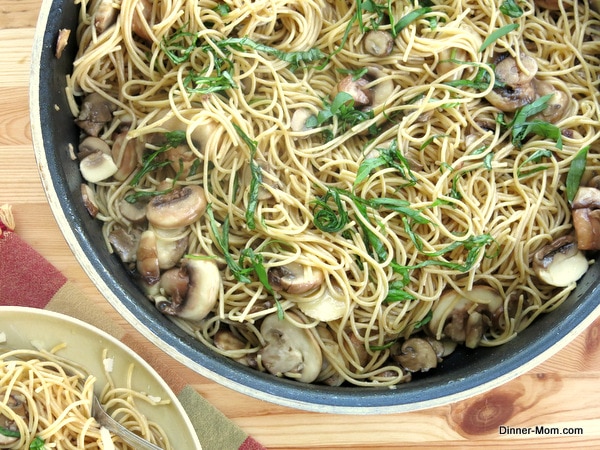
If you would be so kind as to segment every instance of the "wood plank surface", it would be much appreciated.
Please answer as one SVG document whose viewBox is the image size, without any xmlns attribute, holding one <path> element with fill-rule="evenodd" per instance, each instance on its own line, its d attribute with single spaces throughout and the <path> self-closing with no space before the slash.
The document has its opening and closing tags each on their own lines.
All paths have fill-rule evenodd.
<svg viewBox="0 0 600 450">
<path fill-rule="evenodd" d="M 301 411 L 275 405 L 239 394 L 181 367 L 188 383 L 193 385 L 205 398 L 248 433 L 270 449 L 346 448 L 359 449 L 394 448 L 459 448 L 472 449 L 485 447 L 502 448 L 591 448 L 600 446 L 600 321 L 596 321 L 564 349 L 531 371 L 489 392 L 455 404 L 409 413 L 370 416 L 330 415 Z M 0 204 L 12 203 L 19 235 L 50 261 L 93 301 L 105 309 L 108 316 L 125 327 L 129 327 L 93 285 L 72 254 L 52 215 L 39 178 L 31 142 L 28 101 L 30 55 L 35 25 L 41 0 L 0 0 Z M 500 433 L 500 426 L 516 427 L 545 427 L 546 432 L 568 428 L 582 432 L 576 435 L 544 434 L 540 428 L 537 433 L 510 435 Z M 153 346 L 140 335 L 139 341 L 142 345 Z"/>
</svg>

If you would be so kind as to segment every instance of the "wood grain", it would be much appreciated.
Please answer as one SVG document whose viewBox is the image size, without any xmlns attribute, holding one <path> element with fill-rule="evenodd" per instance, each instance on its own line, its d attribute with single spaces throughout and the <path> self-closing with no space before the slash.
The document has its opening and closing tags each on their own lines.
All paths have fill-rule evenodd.
<svg viewBox="0 0 600 450">
<path fill-rule="evenodd" d="M 445 447 L 450 448 L 478 449 L 483 447 L 532 449 L 541 448 L 591 448 L 600 446 L 600 321 L 596 321 L 569 345 L 550 359 L 524 375 L 485 394 L 451 405 L 408 413 L 372 416 L 328 415 L 295 410 L 260 401 L 232 391 L 179 366 L 187 381 L 229 418 L 270 449 L 344 448 L 361 449 L 395 448 L 416 449 Z M 102 307 L 110 318 L 129 328 L 138 346 L 153 346 L 131 328 L 106 301 L 81 268 L 68 247 L 52 215 L 41 185 L 31 144 L 28 103 L 30 53 L 40 0 L 0 0 L 0 204 L 9 203 L 13 205 L 19 235 L 34 247 L 68 277 L 90 299 Z M 501 435 L 499 426 L 522 427 L 562 427 L 580 428 L 584 434 L 575 436 L 537 435 Z"/>
</svg>

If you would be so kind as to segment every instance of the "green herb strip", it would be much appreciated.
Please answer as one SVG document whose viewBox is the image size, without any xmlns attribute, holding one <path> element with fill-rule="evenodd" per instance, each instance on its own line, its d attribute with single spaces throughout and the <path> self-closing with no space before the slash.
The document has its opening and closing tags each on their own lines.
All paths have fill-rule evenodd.
<svg viewBox="0 0 600 450">
<path fill-rule="evenodd" d="M 586 146 L 580 150 L 579 150 L 571 162 L 566 180 L 566 191 L 567 199 L 571 204 L 576 194 L 580 186 L 581 180 L 586 168 L 586 164 L 589 146 Z"/>
<path fill-rule="evenodd" d="M 478 52 L 482 52 L 489 46 L 499 39 L 507 35 L 511 32 L 519 28 L 519 23 L 513 23 L 504 26 L 498 29 L 493 32 L 485 39 L 480 48 Z"/>
</svg>

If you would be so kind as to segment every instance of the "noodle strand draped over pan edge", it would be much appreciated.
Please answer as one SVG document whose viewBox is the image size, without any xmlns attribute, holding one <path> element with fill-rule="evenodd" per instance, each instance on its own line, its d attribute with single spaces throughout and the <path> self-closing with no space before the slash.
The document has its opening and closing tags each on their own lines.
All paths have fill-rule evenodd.
<svg viewBox="0 0 600 450">
<path fill-rule="evenodd" d="M 68 84 L 72 112 L 83 132 L 79 153 L 90 212 L 102 221 L 107 245 L 117 253 L 158 308 L 203 343 L 247 366 L 305 382 L 383 386 L 409 381 L 413 373 L 435 368 L 457 343 L 470 347 L 499 345 L 511 339 L 540 314 L 554 310 L 567 297 L 593 258 L 592 248 L 582 248 L 580 231 L 574 229 L 572 183 L 587 186 L 600 169 L 597 138 L 600 132 L 598 90 L 600 17 L 592 2 L 529 2 L 460 0 L 443 2 L 284 0 L 171 1 L 125 0 L 118 2 L 82 1 L 77 40 L 80 48 Z M 575 248 L 565 265 L 579 269 L 572 280 L 558 282 L 546 274 L 548 261 Z M 91 157 L 110 167 L 100 176 L 84 167 Z M 87 101 L 93 97 L 110 113 L 100 120 Z"/>
</svg>

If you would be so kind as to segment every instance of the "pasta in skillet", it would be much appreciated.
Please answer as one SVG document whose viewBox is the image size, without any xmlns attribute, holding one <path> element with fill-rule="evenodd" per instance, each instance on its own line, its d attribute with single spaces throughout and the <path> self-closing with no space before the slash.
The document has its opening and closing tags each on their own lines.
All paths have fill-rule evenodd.
<svg viewBox="0 0 600 450">
<path fill-rule="evenodd" d="M 84 180 L 83 193 L 91 213 L 102 222 L 107 245 L 118 254 L 157 308 L 202 342 L 242 364 L 307 383 L 385 386 L 409 381 L 414 373 L 433 369 L 459 344 L 472 348 L 504 344 L 543 313 L 556 309 L 572 290 L 593 259 L 598 172 L 600 16 L 594 2 L 533 2 L 458 0 L 438 2 L 287 0 L 164 0 L 80 1 L 79 50 L 68 85 L 73 114 L 83 133 L 77 155 Z"/>
</svg>

